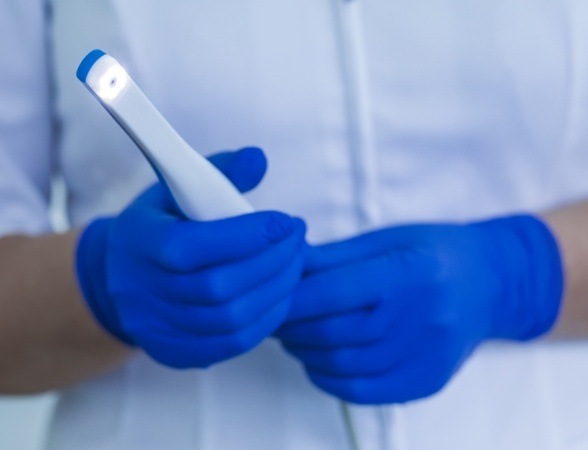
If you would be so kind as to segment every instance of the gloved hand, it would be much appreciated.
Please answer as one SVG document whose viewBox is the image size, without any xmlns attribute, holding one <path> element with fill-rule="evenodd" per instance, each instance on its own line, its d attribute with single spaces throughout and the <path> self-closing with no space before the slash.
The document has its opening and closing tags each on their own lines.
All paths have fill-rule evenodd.
<svg viewBox="0 0 588 450">
<path fill-rule="evenodd" d="M 302 221 L 278 212 L 262 212 L 216 221 L 200 222 L 186 220 L 178 210 L 170 194 L 161 183 L 157 183 L 140 196 L 118 216 L 96 220 L 83 231 L 77 247 L 77 273 L 80 286 L 89 307 L 100 324 L 112 334 L 128 344 L 140 347 L 159 363 L 176 368 L 204 367 L 237 356 L 253 348 L 280 326 L 290 310 L 291 291 L 300 281 L 303 266 L 305 225 Z M 266 165 L 265 157 L 259 149 L 249 148 L 233 153 L 224 153 L 210 159 L 243 191 L 252 188 L 262 179 Z"/>
<path fill-rule="evenodd" d="M 562 271 L 560 257 L 555 239 L 543 223 L 531 216 L 516 216 L 466 225 L 424 225 L 389 228 L 341 242 L 308 249 L 306 276 L 295 292 L 289 320 L 277 333 L 287 351 L 302 362 L 312 382 L 324 391 L 354 403 L 373 404 L 404 402 L 428 396 L 440 390 L 477 346 L 486 339 L 528 340 L 544 334 L 555 322 L 562 294 Z"/>
</svg>

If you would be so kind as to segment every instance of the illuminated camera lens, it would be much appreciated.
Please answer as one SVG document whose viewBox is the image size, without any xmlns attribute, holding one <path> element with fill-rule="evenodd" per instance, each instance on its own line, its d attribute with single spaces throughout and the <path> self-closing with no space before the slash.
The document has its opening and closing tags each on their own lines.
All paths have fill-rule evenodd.
<svg viewBox="0 0 588 450">
<path fill-rule="evenodd" d="M 118 96 L 126 86 L 128 82 L 128 75 L 124 69 L 121 66 L 117 65 L 108 68 L 100 78 L 96 92 L 101 99 L 105 101 L 111 101 L 117 98 Z"/>
</svg>

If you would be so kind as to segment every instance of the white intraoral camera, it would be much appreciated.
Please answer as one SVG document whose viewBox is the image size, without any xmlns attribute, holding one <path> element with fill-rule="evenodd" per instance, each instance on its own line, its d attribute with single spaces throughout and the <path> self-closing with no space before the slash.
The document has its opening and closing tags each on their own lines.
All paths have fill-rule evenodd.
<svg viewBox="0 0 588 450">
<path fill-rule="evenodd" d="M 213 165 L 189 146 L 158 111 L 119 63 L 112 57 L 99 50 L 94 50 L 85 57 L 78 68 L 77 77 L 93 94 L 116 121 L 136 144 L 153 167 L 161 181 L 167 185 L 180 209 L 190 220 L 215 220 L 253 212 L 253 208 L 227 178 Z"/>
</svg>

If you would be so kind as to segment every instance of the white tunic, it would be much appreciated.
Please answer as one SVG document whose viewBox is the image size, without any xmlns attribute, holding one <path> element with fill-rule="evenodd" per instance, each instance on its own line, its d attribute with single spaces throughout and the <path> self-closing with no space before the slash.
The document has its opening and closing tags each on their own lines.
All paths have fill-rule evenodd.
<svg viewBox="0 0 588 450">
<path fill-rule="evenodd" d="M 85 53 L 97 47 L 115 56 L 190 144 L 203 153 L 252 145 L 264 147 L 271 162 L 268 177 L 249 198 L 257 209 L 278 209 L 306 218 L 312 241 L 321 242 L 400 222 L 474 219 L 514 211 L 537 211 L 588 195 L 588 3 L 581 0 L 497 0 L 490 2 L 449 0 L 46 0 L 3 0 L 0 11 L 0 233 L 39 233 L 49 230 L 50 176 L 61 175 L 68 186 L 67 212 L 73 226 L 81 226 L 101 214 L 116 213 L 156 178 L 137 150 L 75 78 L 75 69 Z M 275 342 L 269 341 L 251 353 L 205 371 L 172 371 L 139 356 L 113 373 L 63 391 L 51 429 L 47 449 L 76 450 L 236 449 L 255 450 L 348 449 L 337 401 L 313 388 L 297 362 L 288 357 Z M 421 402 L 387 408 L 355 408 L 354 417 L 364 449 L 378 449 L 382 439 L 394 450 L 578 450 L 588 448 L 588 345 L 580 342 L 560 344 L 491 344 L 480 350 L 441 394 Z"/>
</svg>

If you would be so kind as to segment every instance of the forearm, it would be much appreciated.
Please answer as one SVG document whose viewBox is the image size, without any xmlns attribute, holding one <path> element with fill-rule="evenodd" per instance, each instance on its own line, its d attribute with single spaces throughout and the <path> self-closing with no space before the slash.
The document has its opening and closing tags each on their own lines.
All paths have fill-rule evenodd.
<svg viewBox="0 0 588 450">
<path fill-rule="evenodd" d="M 543 217 L 554 233 L 559 243 L 563 261 L 565 284 L 564 296 L 559 319 L 552 333 L 553 337 L 564 339 L 588 338 L 588 201 L 585 201 L 556 209 L 543 214 Z"/>
<path fill-rule="evenodd" d="M 77 237 L 77 231 L 62 235 L 50 235 L 39 237 L 11 236 L 0 239 L 0 359 L 2 366 L 0 373 L 0 393 L 9 394 L 34 393 L 62 387 L 87 379 L 115 367 L 128 357 L 130 350 L 112 338 L 99 327 L 89 312 L 78 290 L 73 267 L 73 258 Z"/>
</svg>

